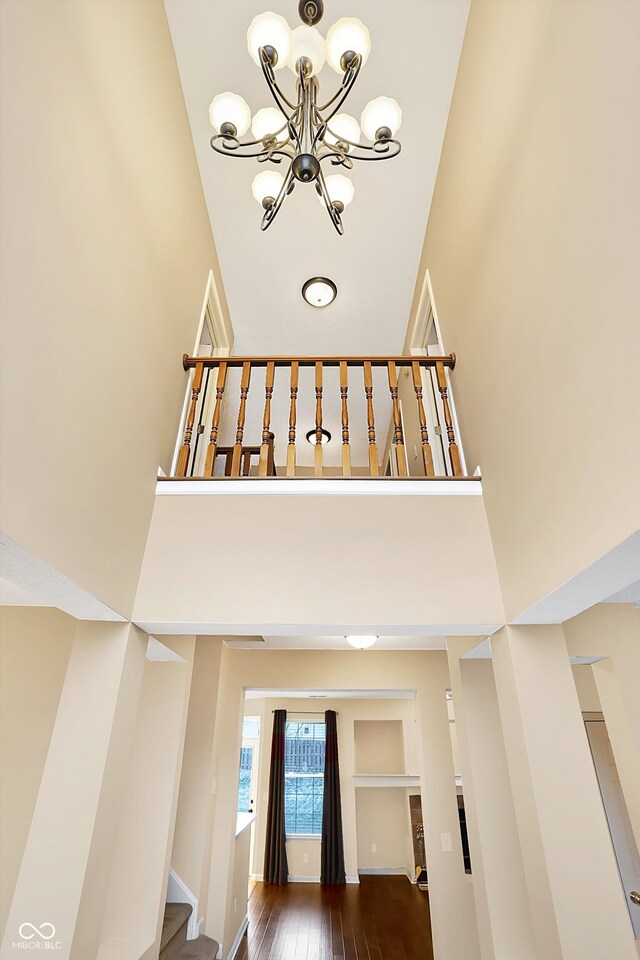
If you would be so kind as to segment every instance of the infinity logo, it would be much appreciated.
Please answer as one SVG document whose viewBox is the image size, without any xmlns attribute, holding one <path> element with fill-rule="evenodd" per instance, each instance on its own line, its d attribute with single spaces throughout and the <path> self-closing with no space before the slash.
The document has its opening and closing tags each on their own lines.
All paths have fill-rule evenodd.
<svg viewBox="0 0 640 960">
<path fill-rule="evenodd" d="M 23 940 L 30 940 L 37 935 L 43 940 L 51 940 L 55 935 L 55 928 L 53 924 L 49 923 L 43 923 L 39 928 L 29 922 L 21 924 L 18 931 L 20 936 Z"/>
</svg>

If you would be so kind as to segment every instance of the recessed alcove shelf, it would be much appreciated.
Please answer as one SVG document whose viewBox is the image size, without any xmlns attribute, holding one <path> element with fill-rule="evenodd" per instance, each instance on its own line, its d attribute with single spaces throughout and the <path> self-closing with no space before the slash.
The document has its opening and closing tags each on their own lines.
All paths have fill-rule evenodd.
<svg viewBox="0 0 640 960">
<path fill-rule="evenodd" d="M 403 788 L 416 787 L 420 787 L 420 779 L 419 775 L 405 774 L 355 774 L 353 777 L 354 787 L 374 788 L 387 787 L 398 787 Z"/>
</svg>

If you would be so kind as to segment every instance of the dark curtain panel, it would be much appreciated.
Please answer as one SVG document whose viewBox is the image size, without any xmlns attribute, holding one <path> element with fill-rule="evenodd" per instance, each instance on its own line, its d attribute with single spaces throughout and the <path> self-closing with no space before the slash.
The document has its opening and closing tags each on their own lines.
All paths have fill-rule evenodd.
<svg viewBox="0 0 640 960">
<path fill-rule="evenodd" d="M 284 884 L 288 882 L 288 868 L 286 850 L 285 805 L 285 726 L 287 714 L 285 710 L 275 710 L 274 716 L 271 755 L 264 869 L 264 881 L 268 883 Z"/>
<path fill-rule="evenodd" d="M 321 884 L 346 884 L 345 872 L 340 787 L 336 711 L 325 711 L 326 737 L 321 851 Z"/>
</svg>

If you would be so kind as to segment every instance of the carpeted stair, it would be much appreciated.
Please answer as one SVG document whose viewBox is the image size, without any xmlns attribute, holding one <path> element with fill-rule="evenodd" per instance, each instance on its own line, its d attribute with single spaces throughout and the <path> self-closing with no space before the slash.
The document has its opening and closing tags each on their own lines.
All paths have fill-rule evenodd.
<svg viewBox="0 0 640 960">
<path fill-rule="evenodd" d="M 192 912 L 191 904 L 177 903 L 166 903 L 161 938 L 159 960 L 215 960 L 219 945 L 214 939 L 202 935 L 193 940 L 186 940 L 188 922 Z"/>
</svg>

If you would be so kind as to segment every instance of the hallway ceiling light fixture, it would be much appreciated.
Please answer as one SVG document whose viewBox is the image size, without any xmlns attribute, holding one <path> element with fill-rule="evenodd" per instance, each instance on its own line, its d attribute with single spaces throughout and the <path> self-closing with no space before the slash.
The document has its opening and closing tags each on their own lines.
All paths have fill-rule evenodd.
<svg viewBox="0 0 640 960">
<path fill-rule="evenodd" d="M 328 306 L 337 297 L 337 288 L 335 283 L 326 277 L 313 277 L 306 281 L 302 288 L 302 296 L 307 303 L 316 308 Z"/>
<path fill-rule="evenodd" d="M 311 444 L 315 446 L 318 442 L 318 432 L 317 428 L 313 428 L 306 433 L 306 440 Z M 320 444 L 325 445 L 331 441 L 331 433 L 324 428 L 320 430 Z"/>
<path fill-rule="evenodd" d="M 359 121 L 340 111 L 370 53 L 371 43 L 368 28 L 357 18 L 343 17 L 331 26 L 324 41 L 316 26 L 323 14 L 323 0 L 300 0 L 298 8 L 303 24 L 292 31 L 284 18 L 270 11 L 256 16 L 248 27 L 247 40 L 250 55 L 261 69 L 277 107 L 263 107 L 252 118 L 250 108 L 242 97 L 230 92 L 218 94 L 211 103 L 208 114 L 216 133 L 209 142 L 215 151 L 226 156 L 256 158 L 259 163 L 287 164 L 285 175 L 269 169 L 257 174 L 252 183 L 252 194 L 264 209 L 260 228 L 266 231 L 297 182 L 313 184 L 338 233 L 343 234 L 342 214 L 353 198 L 354 188 L 350 180 L 341 174 L 324 176 L 323 161 L 346 170 L 352 170 L 354 160 L 382 160 L 397 156 L 402 146 L 395 137 L 402 120 L 402 110 L 394 98 L 380 97 L 368 102 Z M 326 60 L 329 66 L 342 77 L 338 90 L 320 107 L 318 75 Z M 276 83 L 275 71 L 288 65 L 296 77 L 296 100 L 290 100 Z M 243 143 L 240 139 L 250 128 L 254 139 Z M 362 132 L 371 143 L 361 143 Z"/>
<path fill-rule="evenodd" d="M 366 649 L 374 645 L 378 638 L 376 635 L 351 635 L 346 637 L 347 642 L 353 647 L 357 649 Z"/>
</svg>

